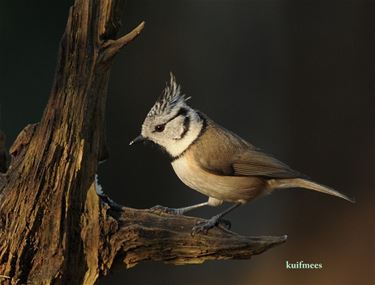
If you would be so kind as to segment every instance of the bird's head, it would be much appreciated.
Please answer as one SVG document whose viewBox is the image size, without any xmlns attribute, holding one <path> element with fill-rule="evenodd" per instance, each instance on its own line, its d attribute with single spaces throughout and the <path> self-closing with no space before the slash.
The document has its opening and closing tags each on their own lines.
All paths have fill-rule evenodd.
<svg viewBox="0 0 375 285">
<path fill-rule="evenodd" d="M 148 113 L 142 125 L 141 134 L 130 143 L 131 145 L 135 143 L 147 140 L 151 141 L 165 149 L 173 158 L 181 154 L 195 139 L 199 134 L 202 124 L 202 120 L 196 111 L 185 102 L 190 98 L 181 93 L 181 88 L 176 82 L 174 75 L 171 72 L 170 79 L 162 93 Z"/>
</svg>

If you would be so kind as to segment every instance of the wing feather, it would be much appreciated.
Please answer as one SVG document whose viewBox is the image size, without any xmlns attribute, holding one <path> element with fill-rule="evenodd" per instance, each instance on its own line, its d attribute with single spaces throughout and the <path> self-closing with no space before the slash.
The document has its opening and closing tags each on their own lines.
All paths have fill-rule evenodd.
<svg viewBox="0 0 375 285">
<path fill-rule="evenodd" d="M 232 161 L 232 165 L 234 172 L 233 174 L 237 176 L 264 176 L 274 178 L 284 178 L 301 177 L 301 174 L 293 170 L 285 164 L 279 161 L 271 156 L 264 153 L 258 150 L 245 150 L 243 154 L 236 158 Z"/>
<path fill-rule="evenodd" d="M 252 145 L 235 134 L 218 125 L 206 117 L 207 121 L 207 128 L 205 132 L 199 140 L 194 146 L 195 159 L 199 162 L 200 166 L 207 171 L 218 175 L 235 176 L 255 176 L 271 178 L 291 178 L 302 177 L 304 176 L 271 156 L 264 153 Z M 212 143 L 214 140 L 215 144 Z"/>
</svg>

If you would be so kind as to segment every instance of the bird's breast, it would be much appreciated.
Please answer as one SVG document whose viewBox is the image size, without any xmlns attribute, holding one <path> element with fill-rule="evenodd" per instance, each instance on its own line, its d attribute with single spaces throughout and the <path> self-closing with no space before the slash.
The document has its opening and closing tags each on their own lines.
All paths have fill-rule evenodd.
<svg viewBox="0 0 375 285">
<path fill-rule="evenodd" d="M 232 202 L 239 202 L 244 203 L 258 196 L 264 188 L 264 181 L 255 177 L 246 177 L 230 176 L 216 175 L 201 168 L 199 163 L 195 161 L 194 157 L 187 155 L 185 155 L 172 162 L 172 166 L 176 174 L 184 184 L 197 191 L 208 196 L 221 200 Z"/>
</svg>

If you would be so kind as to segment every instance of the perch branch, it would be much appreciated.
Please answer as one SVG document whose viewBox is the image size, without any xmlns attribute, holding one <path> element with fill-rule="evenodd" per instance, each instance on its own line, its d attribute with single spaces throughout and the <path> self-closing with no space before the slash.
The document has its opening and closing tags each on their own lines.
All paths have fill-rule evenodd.
<svg viewBox="0 0 375 285">
<path fill-rule="evenodd" d="M 106 275 L 114 263 L 124 263 L 127 268 L 133 267 L 138 263 L 144 261 L 161 261 L 165 263 L 178 265 L 189 264 L 199 264 L 209 260 L 248 259 L 252 256 L 259 254 L 270 248 L 286 241 L 287 236 L 262 236 L 254 237 L 242 236 L 220 227 L 215 227 L 206 234 L 191 235 L 191 228 L 202 219 L 186 216 L 181 216 L 164 213 L 155 213 L 149 210 L 139 210 L 125 207 L 120 211 L 111 211 L 107 205 L 102 203 L 96 194 L 93 184 L 87 195 L 85 215 L 84 221 L 88 223 L 85 229 L 92 229 L 84 232 L 85 247 L 87 251 L 86 256 L 90 257 L 89 263 L 96 264 L 97 260 L 101 260 L 101 267 L 92 272 L 93 276 L 100 275 Z M 101 236 L 107 237 L 103 242 Z"/>
<path fill-rule="evenodd" d="M 121 248 L 120 252 L 124 257 L 123 261 L 129 269 L 130 268 L 140 262 L 149 260 L 160 261 L 177 265 L 188 264 L 198 264 L 208 260 L 235 259 L 247 259 L 256 254 L 259 254 L 273 246 L 280 244 L 286 241 L 286 236 L 272 237 L 265 236 L 253 237 L 242 236 L 218 227 L 215 228 L 206 235 L 191 236 L 191 229 L 200 219 L 184 216 L 176 216 L 169 214 L 158 215 L 148 211 L 136 210 L 127 208 L 122 214 L 118 221 L 121 226 L 116 233 L 112 240 L 117 242 L 116 247 Z"/>
</svg>

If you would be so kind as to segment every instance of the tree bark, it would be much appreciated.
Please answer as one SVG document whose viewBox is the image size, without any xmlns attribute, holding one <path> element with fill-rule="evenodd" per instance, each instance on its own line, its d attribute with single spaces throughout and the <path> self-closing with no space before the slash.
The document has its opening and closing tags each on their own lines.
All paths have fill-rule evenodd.
<svg viewBox="0 0 375 285">
<path fill-rule="evenodd" d="M 5 173 L 0 173 L 0 280 L 5 284 L 94 284 L 99 277 L 107 274 L 115 262 L 123 262 L 128 268 L 142 261 L 153 260 L 177 264 L 198 263 L 212 259 L 248 258 L 284 241 L 287 237 L 244 237 L 223 229 L 215 228 L 206 235 L 190 236 L 191 227 L 200 219 L 189 217 L 153 213 L 147 210 L 124 209 L 116 212 L 101 202 L 95 192 L 94 176 L 97 170 L 98 162 L 106 158 L 104 123 L 106 97 L 111 61 L 121 48 L 133 40 L 144 28 L 143 22 L 126 36 L 116 38 L 124 5 L 124 0 L 76 0 L 70 10 L 67 25 L 61 41 L 57 67 L 51 94 L 40 123 L 27 126 L 20 134 L 9 150 L 13 160 Z"/>
</svg>

